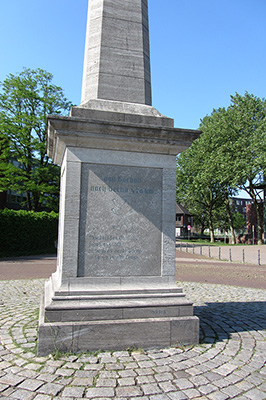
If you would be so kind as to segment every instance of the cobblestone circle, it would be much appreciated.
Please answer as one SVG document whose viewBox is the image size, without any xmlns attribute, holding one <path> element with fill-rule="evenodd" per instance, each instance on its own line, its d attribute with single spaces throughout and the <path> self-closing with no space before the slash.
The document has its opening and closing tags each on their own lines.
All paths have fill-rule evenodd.
<svg viewBox="0 0 266 400">
<path fill-rule="evenodd" d="M 201 320 L 201 344 L 196 346 L 167 348 L 147 351 L 133 349 L 116 352 L 105 352 L 74 354 L 56 354 L 45 357 L 37 357 L 36 352 L 37 328 L 40 297 L 44 287 L 44 280 L 0 281 L 0 399 L 37 400 L 62 399 L 66 400 L 81 399 L 128 399 L 159 400 L 208 399 L 212 400 L 243 399 L 261 400 L 266 399 L 266 290 L 261 290 L 220 285 L 192 283 L 181 283 L 188 298 L 194 301 L 196 314 Z"/>
</svg>

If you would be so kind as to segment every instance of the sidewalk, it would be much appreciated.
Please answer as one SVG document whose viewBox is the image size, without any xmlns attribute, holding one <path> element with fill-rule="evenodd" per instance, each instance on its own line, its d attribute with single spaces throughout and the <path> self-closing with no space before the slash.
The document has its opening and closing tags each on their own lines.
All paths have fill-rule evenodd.
<svg viewBox="0 0 266 400">
<path fill-rule="evenodd" d="M 248 245 L 226 246 L 221 246 L 220 247 L 218 243 L 217 246 L 201 245 L 194 243 L 184 242 L 176 241 L 176 249 L 193 254 L 199 255 L 203 255 L 207 257 L 211 257 L 217 259 L 225 260 L 242 263 L 242 262 L 250 264 L 258 265 L 258 259 L 260 258 L 260 265 L 266 265 L 266 245 Z"/>
<path fill-rule="evenodd" d="M 220 261 L 215 259 L 189 253 L 182 251 L 176 250 L 176 280 L 181 281 L 214 283 L 244 287 L 249 287 L 261 289 L 266 289 L 266 266 L 264 265 L 259 266 L 255 264 L 247 264 L 224 261 Z"/>
<path fill-rule="evenodd" d="M 32 256 L 13 258 L 4 259 L 0 259 L 0 280 L 28 279 L 41 278 L 49 278 L 56 269 L 56 256 L 50 255 L 44 255 L 40 256 Z"/>
</svg>

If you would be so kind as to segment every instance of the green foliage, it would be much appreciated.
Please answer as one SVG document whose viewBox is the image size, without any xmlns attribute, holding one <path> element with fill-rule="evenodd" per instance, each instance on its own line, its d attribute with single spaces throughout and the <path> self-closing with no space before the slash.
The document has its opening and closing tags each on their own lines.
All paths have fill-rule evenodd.
<svg viewBox="0 0 266 400">
<path fill-rule="evenodd" d="M 244 216 L 238 212 L 236 212 L 234 216 L 234 227 L 236 230 L 240 230 L 245 228 L 245 224 L 246 222 Z"/>
<path fill-rule="evenodd" d="M 47 138 L 47 114 L 55 114 L 68 113 L 71 105 L 64 95 L 62 89 L 52 83 L 53 75 L 41 69 L 33 70 L 25 69 L 17 75 L 10 74 L 1 84 L 0 103 L 0 192 L 10 189 L 22 193 L 27 193 L 28 209 L 37 211 L 46 206 L 47 197 L 52 197 L 54 201 L 59 195 L 59 168 L 52 163 L 46 154 Z"/>
<path fill-rule="evenodd" d="M 240 189 L 248 191 L 255 204 L 257 200 L 254 186 L 258 178 L 266 170 L 266 103 L 264 99 L 260 99 L 247 93 L 243 96 L 237 94 L 231 97 L 231 104 L 228 109 L 222 108 L 213 111 L 212 116 L 206 116 L 201 122 L 200 128 L 202 132 L 201 136 L 196 140 L 188 150 L 180 155 L 177 160 L 177 201 L 185 204 L 189 211 L 196 216 L 196 221 L 208 221 L 209 227 L 213 241 L 213 230 L 216 224 L 222 227 L 230 225 L 232 233 L 234 229 L 234 218 L 228 202 L 229 197 L 234 196 Z"/>
<path fill-rule="evenodd" d="M 55 241 L 57 240 L 58 222 L 58 214 L 54 213 L 26 211 L 23 210 L 17 211 L 5 209 L 0 211 L 0 257 L 9 257 L 13 256 L 37 254 L 51 253 L 55 253 Z"/>
</svg>

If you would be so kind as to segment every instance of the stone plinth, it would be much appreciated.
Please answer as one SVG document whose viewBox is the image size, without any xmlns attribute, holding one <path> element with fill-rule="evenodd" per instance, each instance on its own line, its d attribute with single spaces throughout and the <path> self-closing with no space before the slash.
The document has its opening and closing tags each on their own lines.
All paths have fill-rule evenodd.
<svg viewBox="0 0 266 400">
<path fill-rule="evenodd" d="M 38 351 L 40 355 L 55 351 L 81 351 L 103 349 L 123 349 L 135 346 L 145 348 L 169 346 L 179 343 L 188 344 L 199 342 L 199 320 L 193 314 L 193 306 L 185 297 L 181 289 L 175 286 L 175 207 L 176 155 L 188 147 L 194 139 L 198 137 L 199 132 L 173 128 L 173 121 L 163 116 L 151 106 L 95 100 L 86 107 L 73 107 L 70 117 L 50 116 L 48 120 L 48 144 L 49 154 L 61 167 L 61 184 L 60 215 L 57 270 L 46 284 L 40 316 Z"/>
</svg>

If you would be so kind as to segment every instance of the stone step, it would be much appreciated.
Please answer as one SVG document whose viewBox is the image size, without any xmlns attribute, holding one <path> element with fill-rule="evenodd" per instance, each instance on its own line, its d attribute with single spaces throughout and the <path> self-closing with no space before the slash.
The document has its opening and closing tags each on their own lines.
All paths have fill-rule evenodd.
<svg viewBox="0 0 266 400">
<path fill-rule="evenodd" d="M 182 293 L 165 293 L 155 294 L 157 293 L 143 294 L 139 293 L 135 294 L 99 294 L 89 295 L 91 294 L 86 295 L 84 294 L 80 295 L 69 293 L 62 295 L 55 295 L 52 300 L 55 301 L 64 301 L 68 300 L 73 301 L 88 301 L 93 300 L 91 301 L 106 300 L 122 300 L 124 299 L 129 300 L 154 299 L 159 298 L 157 299 L 178 298 L 184 298 L 186 294 Z"/>
<path fill-rule="evenodd" d="M 161 348 L 178 345 L 179 343 L 185 344 L 198 343 L 199 319 L 194 316 L 129 319 L 111 320 L 113 319 L 99 321 L 99 320 L 92 321 L 45 323 L 43 317 L 41 312 L 39 330 L 42 336 L 42 341 L 38 341 L 38 355 L 44 355 L 54 351 L 56 349 L 63 352 L 67 351 L 78 352 L 82 351 L 111 350 L 124 350 L 132 347 L 148 349 L 157 348 Z"/>
<path fill-rule="evenodd" d="M 46 305 L 46 322 L 65 321 L 86 321 L 105 320 L 110 319 L 114 320 L 143 318 L 166 317 L 193 316 L 193 304 L 186 299 L 185 296 L 179 297 L 167 297 L 127 298 L 123 298 L 88 300 L 81 299 L 75 300 L 70 298 L 66 298 L 59 300 L 54 298 L 50 305 Z"/>
<path fill-rule="evenodd" d="M 66 309 L 70 307 L 74 309 L 97 309 L 102 308 L 106 309 L 113 308 L 146 307 L 154 307 L 163 306 L 168 307 L 170 306 L 191 305 L 193 304 L 184 297 L 152 298 L 125 298 L 121 299 L 117 298 L 111 299 L 101 299 L 85 300 L 81 298 L 76 300 L 66 298 L 59 300 L 54 297 L 52 303 L 46 307 L 47 310 L 52 309 Z"/>
<path fill-rule="evenodd" d="M 81 296 L 106 295 L 128 295 L 132 294 L 135 295 L 140 294 L 141 296 L 146 295 L 150 295 L 154 294 L 158 295 L 167 294 L 182 294 L 183 292 L 182 288 L 178 287 L 172 287 L 166 286 L 168 287 L 150 288 L 145 287 L 133 288 L 126 285 L 120 289 L 110 289 L 109 285 L 105 290 L 104 286 L 99 286 L 98 288 L 88 289 L 75 290 L 67 291 L 65 290 L 55 291 L 55 296 Z"/>
</svg>

